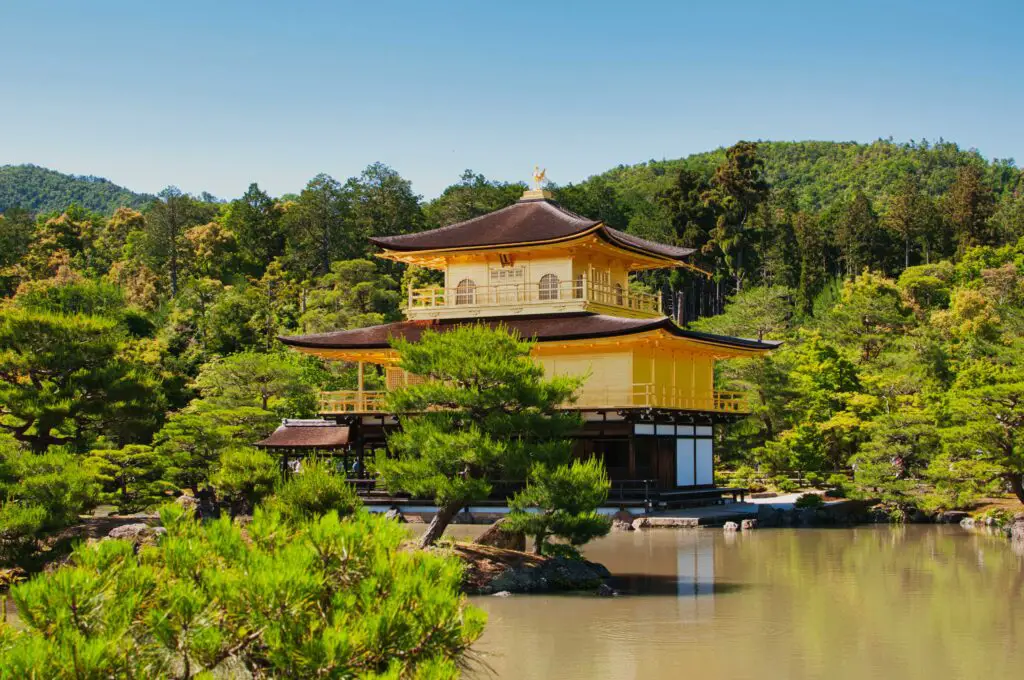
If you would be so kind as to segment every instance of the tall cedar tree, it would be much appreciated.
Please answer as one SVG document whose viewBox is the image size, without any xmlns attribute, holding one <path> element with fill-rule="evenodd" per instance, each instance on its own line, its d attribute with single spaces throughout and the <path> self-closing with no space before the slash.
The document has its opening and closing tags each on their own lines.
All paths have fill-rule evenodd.
<svg viewBox="0 0 1024 680">
<path fill-rule="evenodd" d="M 758 157 L 756 143 L 742 141 L 726 150 L 726 160 L 716 169 L 711 181 L 712 189 L 705 194 L 705 201 L 715 206 L 718 216 L 709 242 L 704 246 L 705 250 L 716 247 L 721 250 L 726 263 L 734 279 L 736 291 L 740 291 L 749 264 L 747 256 L 751 248 L 748 230 L 748 221 L 757 207 L 768 197 L 769 185 L 764 176 L 764 161 Z"/>
<path fill-rule="evenodd" d="M 919 243 L 922 248 L 925 263 L 929 261 L 931 252 L 939 235 L 937 215 L 931 198 L 922 192 L 917 177 L 912 175 L 901 181 L 885 215 L 884 224 L 902 239 L 904 252 L 904 268 L 910 267 L 912 246 Z"/>
<path fill-rule="evenodd" d="M 995 209 L 995 198 L 993 192 L 983 181 L 982 171 L 974 165 L 967 165 L 960 168 L 947 196 L 946 207 L 947 216 L 952 225 L 958 248 L 958 253 L 962 253 L 971 246 L 992 244 L 992 236 L 988 221 Z"/>
<path fill-rule="evenodd" d="M 202 217 L 192 198 L 182 192 L 176 187 L 168 187 L 161 192 L 158 199 L 152 203 L 146 216 L 146 231 L 145 246 L 150 258 L 169 280 L 171 297 L 175 297 L 179 290 L 179 281 L 187 260 L 187 248 L 185 234 L 189 227 L 202 222 Z"/>
<path fill-rule="evenodd" d="M 349 238 L 348 222 L 351 212 L 351 196 L 337 180 L 325 174 L 319 174 L 309 182 L 296 201 L 287 204 L 283 218 L 283 224 L 287 241 L 287 255 L 290 270 L 301 280 L 328 273 L 332 260 L 353 258 L 356 249 L 364 247 L 355 238 Z"/>
<path fill-rule="evenodd" d="M 391 392 L 388 409 L 400 414 L 402 430 L 388 441 L 395 458 L 380 457 L 377 468 L 387 489 L 432 497 L 439 508 L 419 543 L 427 547 L 437 540 L 458 511 L 470 502 L 488 497 L 493 479 L 524 479 L 533 464 L 565 461 L 571 443 L 565 437 L 581 424 L 577 415 L 558 410 L 560 406 L 571 401 L 582 380 L 569 377 L 544 378 L 543 368 L 530 357 L 532 343 L 521 339 L 504 327 L 492 328 L 481 324 L 461 326 L 442 334 L 427 330 L 417 344 L 399 339 L 394 344 L 401 357 L 400 368 L 426 380 Z"/>
<path fill-rule="evenodd" d="M 234 234 L 243 260 L 250 272 L 260 276 L 270 262 L 284 253 L 285 245 L 285 236 L 282 227 L 282 217 L 283 211 L 279 203 L 273 199 L 256 184 L 252 183 L 242 197 L 232 202 L 224 218 L 224 226 Z"/>
</svg>

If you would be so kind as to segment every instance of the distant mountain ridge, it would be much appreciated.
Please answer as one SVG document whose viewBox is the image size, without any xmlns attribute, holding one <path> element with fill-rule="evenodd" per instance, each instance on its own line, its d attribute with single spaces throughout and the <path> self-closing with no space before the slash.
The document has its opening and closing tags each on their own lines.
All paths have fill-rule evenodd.
<svg viewBox="0 0 1024 680">
<path fill-rule="evenodd" d="M 74 204 L 102 214 L 110 214 L 120 207 L 140 208 L 153 199 L 152 195 L 134 192 L 104 178 L 67 174 L 30 164 L 0 166 L 0 212 L 13 207 L 19 207 L 35 213 L 59 212 Z"/>
<path fill-rule="evenodd" d="M 936 197 L 946 192 L 953 183 L 959 166 L 972 163 L 982 169 L 989 185 L 999 193 L 1006 189 L 1024 191 L 1024 178 L 1011 159 L 985 158 L 975 149 L 964 149 L 948 141 L 902 143 L 882 139 L 869 143 L 826 141 L 757 141 L 758 157 L 764 161 L 765 177 L 775 190 L 787 190 L 802 210 L 820 211 L 854 190 L 862 191 L 883 206 L 900 179 L 910 172 L 917 175 L 924 191 Z M 120 206 L 139 208 L 155 198 L 151 194 L 137 193 L 99 177 L 67 174 L 30 164 L 0 166 L 0 212 L 15 205 L 37 213 L 60 211 L 74 203 L 98 213 L 110 214 Z M 604 219 L 619 227 L 625 227 L 641 202 L 650 205 L 658 194 L 670 188 L 679 171 L 684 168 L 709 178 L 725 157 L 725 147 L 674 159 L 654 160 L 611 168 L 560 189 L 588 190 L 597 203 L 588 200 L 576 207 L 589 209 L 588 217 Z M 198 198 L 215 202 L 222 200 L 204 193 Z M 616 210 L 602 210 L 603 204 L 617 203 Z"/>
</svg>

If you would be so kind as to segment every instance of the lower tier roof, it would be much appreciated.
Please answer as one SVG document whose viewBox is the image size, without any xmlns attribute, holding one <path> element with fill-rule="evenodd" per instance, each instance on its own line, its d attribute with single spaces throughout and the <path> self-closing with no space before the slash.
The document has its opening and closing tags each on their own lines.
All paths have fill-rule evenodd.
<svg viewBox="0 0 1024 680">
<path fill-rule="evenodd" d="M 523 338 L 543 342 L 577 340 L 623 336 L 657 330 L 663 330 L 675 336 L 701 342 L 747 350 L 773 350 L 782 343 L 777 341 L 763 341 L 703 333 L 683 329 L 667 317 L 651 319 L 635 319 L 588 313 L 502 317 L 480 319 L 450 319 L 405 321 L 361 328 L 298 336 L 279 336 L 279 340 L 286 345 L 298 348 L 351 350 L 362 349 L 384 349 L 390 347 L 392 338 L 400 338 L 416 342 L 427 329 L 440 332 L 460 325 L 482 323 L 492 327 L 503 325 Z"/>
</svg>

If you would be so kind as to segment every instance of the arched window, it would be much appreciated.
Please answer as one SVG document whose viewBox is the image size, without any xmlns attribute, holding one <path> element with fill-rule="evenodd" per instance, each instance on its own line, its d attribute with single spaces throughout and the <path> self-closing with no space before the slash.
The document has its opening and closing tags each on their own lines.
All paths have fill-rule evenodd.
<svg viewBox="0 0 1024 680">
<path fill-rule="evenodd" d="M 474 304 L 475 300 L 475 295 L 476 283 L 471 279 L 463 279 L 458 284 L 456 290 L 455 301 L 455 305 Z"/>
<path fill-rule="evenodd" d="M 559 281 L 557 276 L 553 274 L 547 274 L 541 277 L 539 284 L 539 300 L 551 300 L 558 299 L 559 295 Z"/>
<path fill-rule="evenodd" d="M 624 305 L 624 289 L 621 283 L 615 283 L 614 288 L 616 303 L 619 307 Z"/>
</svg>

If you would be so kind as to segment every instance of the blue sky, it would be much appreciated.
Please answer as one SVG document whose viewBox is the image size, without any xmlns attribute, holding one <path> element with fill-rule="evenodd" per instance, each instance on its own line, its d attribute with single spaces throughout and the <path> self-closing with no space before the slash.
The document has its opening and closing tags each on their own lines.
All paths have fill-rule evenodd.
<svg viewBox="0 0 1024 680">
<path fill-rule="evenodd" d="M 344 180 L 375 160 L 387 163 L 412 180 L 416 191 L 432 198 L 468 167 L 500 180 L 527 180 L 534 164 L 541 164 L 555 183 L 574 182 L 619 164 L 682 156 L 747 139 L 905 140 L 943 137 L 992 157 L 1024 159 L 1024 74 L 1020 68 L 1024 1 L 843 2 L 481 2 L 139 2 L 35 0 L 0 4 L 0 164 L 30 162 L 68 172 L 100 175 L 133 189 L 152 192 L 173 183 L 188 191 L 236 197 L 254 180 L 273 194 L 297 191 L 318 171 Z"/>
</svg>

